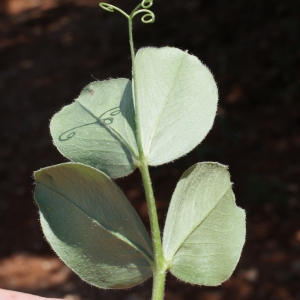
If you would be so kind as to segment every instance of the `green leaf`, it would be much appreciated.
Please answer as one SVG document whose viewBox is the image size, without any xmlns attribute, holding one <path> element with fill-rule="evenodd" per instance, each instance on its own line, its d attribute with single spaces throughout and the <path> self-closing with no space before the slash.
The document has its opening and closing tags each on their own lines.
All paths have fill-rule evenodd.
<svg viewBox="0 0 300 300">
<path fill-rule="evenodd" d="M 152 259 L 152 248 L 150 239 L 138 215 L 122 192 L 110 178 L 103 173 L 91 167 L 75 163 L 66 163 L 42 169 L 35 172 L 36 184 L 35 199 L 40 209 L 40 218 L 45 237 L 63 261 L 84 280 L 96 286 L 103 288 L 127 288 L 140 283 L 153 274 L 151 269 Z"/>
<path fill-rule="evenodd" d="M 245 239 L 245 211 L 235 205 L 235 198 L 231 187 L 230 176 L 226 166 L 215 163 L 206 162 L 197 164 L 188 169 L 182 176 L 173 194 L 166 221 L 163 238 L 163 248 L 166 261 L 169 263 L 171 273 L 181 280 L 195 284 L 211 286 L 219 285 L 230 276 L 235 268 L 240 256 Z"/>
<path fill-rule="evenodd" d="M 218 93 L 216 84 L 214 79 L 208 68 L 203 65 L 198 58 L 176 48 L 165 47 L 160 49 L 152 48 L 144 48 L 138 51 L 135 58 L 136 78 L 137 100 L 137 120 L 140 124 L 141 132 L 142 145 L 144 153 L 148 159 L 149 164 L 154 166 L 164 164 L 180 157 L 189 152 L 201 142 L 211 128 L 215 117 L 218 98 Z"/>
<path fill-rule="evenodd" d="M 134 160 L 138 152 L 134 134 L 135 130 L 134 112 L 132 95 L 131 82 L 126 79 L 115 79 L 113 80 L 92 82 L 86 87 L 83 90 L 77 99 L 71 104 L 66 106 L 53 117 L 50 124 L 50 129 L 54 143 L 60 152 L 72 161 L 90 165 L 104 172 L 111 177 L 117 178 L 130 174 L 135 169 Z"/>
</svg>

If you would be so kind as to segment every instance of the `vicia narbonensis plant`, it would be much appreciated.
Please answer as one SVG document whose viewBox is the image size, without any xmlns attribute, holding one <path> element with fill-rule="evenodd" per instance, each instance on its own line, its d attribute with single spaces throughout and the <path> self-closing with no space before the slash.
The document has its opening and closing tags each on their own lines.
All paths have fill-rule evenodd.
<svg viewBox="0 0 300 300">
<path fill-rule="evenodd" d="M 153 190 L 149 173 L 149 166 L 158 166 L 172 161 L 188 153 L 202 141 L 212 126 L 216 114 L 218 95 L 216 83 L 208 68 L 197 58 L 185 51 L 170 47 L 156 48 L 142 48 L 135 54 L 132 35 L 132 19 L 141 12 L 143 23 L 154 22 L 154 14 L 149 9 L 153 4 L 151 0 L 145 0 L 129 14 L 110 4 L 100 3 L 101 7 L 109 12 L 118 11 L 128 19 L 130 47 L 132 62 L 132 81 L 123 78 L 92 82 L 85 87 L 77 99 L 54 115 L 50 124 L 51 135 L 58 150 L 72 161 L 35 171 L 36 186 L 35 198 L 40 210 L 40 221 L 46 238 L 59 257 L 84 280 L 97 287 L 121 289 L 135 286 L 153 275 L 152 300 L 163 300 L 166 272 L 170 271 L 178 279 L 194 284 L 212 286 L 219 285 L 231 275 L 239 259 L 245 239 L 245 212 L 236 205 L 229 174 L 226 166 L 213 162 L 204 162 L 193 165 L 182 175 L 173 194 L 167 215 L 162 238 L 159 226 Z M 140 170 L 147 200 L 151 230 L 151 240 L 139 217 L 123 193 L 111 179 L 125 176 L 133 172 L 136 167 Z"/>
</svg>

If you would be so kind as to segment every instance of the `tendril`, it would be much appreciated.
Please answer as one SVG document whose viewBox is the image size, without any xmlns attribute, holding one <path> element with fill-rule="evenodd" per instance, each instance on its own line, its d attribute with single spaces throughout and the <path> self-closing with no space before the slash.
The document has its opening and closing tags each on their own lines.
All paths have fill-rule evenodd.
<svg viewBox="0 0 300 300">
<path fill-rule="evenodd" d="M 109 12 L 112 12 L 117 11 L 124 15 L 128 20 L 130 17 L 129 15 L 124 12 L 124 11 L 117 7 L 110 4 L 101 2 L 100 4 L 99 2 L 99 6 L 103 9 Z"/>
<path fill-rule="evenodd" d="M 153 5 L 153 0 L 143 0 L 141 4 L 140 4 L 134 9 L 130 15 L 129 15 L 119 8 L 114 6 L 110 4 L 101 2 L 99 5 L 101 8 L 109 12 L 112 12 L 117 11 L 124 15 L 127 19 L 131 21 L 136 15 L 142 13 L 144 14 L 141 19 L 142 22 L 146 24 L 155 22 L 155 16 L 153 12 L 148 9 Z"/>
<path fill-rule="evenodd" d="M 150 8 L 153 4 L 153 0 L 143 0 L 141 6 L 145 9 L 146 9 Z"/>
<path fill-rule="evenodd" d="M 145 13 L 144 14 L 141 19 L 142 22 L 146 24 L 151 23 L 153 23 L 155 20 L 155 16 L 153 12 L 147 9 L 140 9 L 136 11 L 131 15 L 132 20 L 137 14 L 141 13 Z"/>
</svg>

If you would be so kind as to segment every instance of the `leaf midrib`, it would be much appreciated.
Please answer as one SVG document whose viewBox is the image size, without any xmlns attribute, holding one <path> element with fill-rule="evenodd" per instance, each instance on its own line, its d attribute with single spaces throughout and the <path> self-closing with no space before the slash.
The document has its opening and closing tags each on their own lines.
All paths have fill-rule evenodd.
<svg viewBox="0 0 300 300">
<path fill-rule="evenodd" d="M 170 256 L 170 261 L 172 261 L 174 257 L 179 250 L 192 233 L 206 220 L 213 210 L 214 210 L 221 200 L 226 194 L 230 189 L 231 188 L 231 184 L 226 190 L 215 204 L 207 213 L 197 225 L 195 225 L 195 227 L 191 229 L 189 233 L 187 234 L 185 239 L 184 239 L 182 243 L 180 243 L 178 247 L 177 247 L 175 251 L 172 252 L 175 254 L 171 255 Z"/>
<path fill-rule="evenodd" d="M 172 86 L 169 90 L 163 108 L 162 108 L 158 118 L 157 119 L 153 132 L 150 138 L 146 154 L 149 155 L 150 151 L 151 145 L 155 136 L 155 135 L 163 114 L 168 103 L 170 99 L 171 93 L 175 85 L 175 83 L 178 77 L 179 72 L 182 66 L 183 61 L 187 54 L 187 52 L 184 52 L 182 59 L 180 63 L 176 74 L 173 81 Z"/>
<path fill-rule="evenodd" d="M 114 236 L 130 246 L 145 256 L 145 257 L 148 261 L 151 267 L 153 266 L 153 259 L 146 251 L 139 247 L 124 236 L 113 231 L 108 228 L 102 224 L 100 223 L 83 210 L 77 205 L 67 197 L 59 192 L 40 182 L 37 183 L 39 184 L 45 188 L 59 195 L 65 199 L 72 205 L 75 207 L 90 219 L 94 221 L 96 223 L 102 228 Z"/>
<path fill-rule="evenodd" d="M 124 147 L 128 149 L 132 156 L 136 159 L 137 159 L 137 155 L 136 153 L 129 143 L 128 144 L 119 133 L 113 128 L 109 126 L 102 122 L 100 118 L 99 118 L 95 115 L 77 99 L 75 99 L 74 102 L 75 103 L 79 104 L 80 107 L 94 118 L 100 123 L 122 144 L 123 144 Z"/>
</svg>

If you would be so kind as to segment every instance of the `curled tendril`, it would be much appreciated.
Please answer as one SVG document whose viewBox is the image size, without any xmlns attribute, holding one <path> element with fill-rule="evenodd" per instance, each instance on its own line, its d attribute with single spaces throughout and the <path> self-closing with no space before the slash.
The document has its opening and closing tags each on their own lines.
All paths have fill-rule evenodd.
<svg viewBox="0 0 300 300">
<path fill-rule="evenodd" d="M 146 9 L 150 8 L 153 4 L 153 0 L 143 0 L 141 5 L 142 7 L 142 8 Z"/>
<path fill-rule="evenodd" d="M 155 16 L 153 12 L 147 9 L 142 9 L 138 10 L 131 15 L 131 18 L 134 18 L 137 14 L 141 13 L 145 13 L 142 17 L 141 19 L 143 23 L 147 24 L 149 23 L 153 23 L 155 20 Z"/>
<path fill-rule="evenodd" d="M 100 4 L 99 2 L 99 6 L 103 9 L 109 12 L 112 12 L 117 11 L 124 15 L 128 20 L 130 17 L 129 15 L 124 12 L 124 11 L 117 7 L 110 4 L 101 2 Z"/>
<path fill-rule="evenodd" d="M 99 5 L 101 8 L 109 12 L 112 12 L 117 11 L 124 15 L 127 19 L 132 20 L 137 14 L 142 13 L 144 14 L 141 19 L 144 24 L 153 23 L 155 20 L 155 16 L 153 12 L 148 9 L 153 5 L 153 0 L 143 0 L 141 4 L 140 4 L 134 9 L 130 15 L 126 14 L 124 11 L 117 7 L 110 4 L 101 2 Z M 142 7 L 142 9 L 139 8 Z"/>
</svg>

